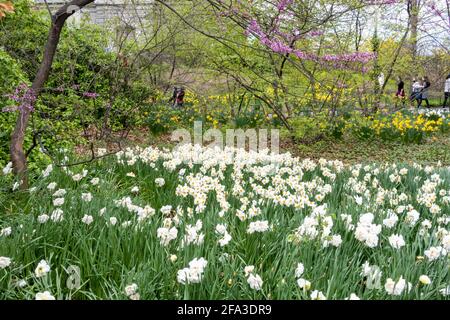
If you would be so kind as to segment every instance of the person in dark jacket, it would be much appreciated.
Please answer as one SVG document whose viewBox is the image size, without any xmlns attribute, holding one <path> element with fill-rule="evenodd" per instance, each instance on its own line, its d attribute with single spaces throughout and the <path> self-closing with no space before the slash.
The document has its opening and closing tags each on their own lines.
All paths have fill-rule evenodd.
<svg viewBox="0 0 450 320">
<path fill-rule="evenodd" d="M 181 87 L 178 92 L 176 100 L 176 106 L 178 107 L 182 107 L 184 102 L 185 90 L 183 87 Z"/>
<path fill-rule="evenodd" d="M 170 103 L 173 102 L 173 105 L 171 105 L 175 108 L 182 107 L 184 103 L 185 89 L 184 87 L 179 87 L 181 88 L 175 87 L 174 88 L 173 94 L 171 98 L 168 102 Z"/>
<path fill-rule="evenodd" d="M 396 97 L 401 100 L 403 105 L 404 105 L 406 101 L 405 96 L 406 98 L 404 87 L 404 83 L 401 77 L 399 76 L 397 79 L 397 88 Z"/>
<path fill-rule="evenodd" d="M 428 94 L 431 84 L 427 76 L 424 76 L 422 79 L 422 83 L 423 87 L 421 90 L 421 95 L 418 107 L 420 107 L 422 102 L 422 101 L 426 101 L 426 105 L 428 109 L 430 106 L 428 98 Z"/>
<path fill-rule="evenodd" d="M 173 90 L 173 92 L 172 96 L 169 100 L 168 103 L 173 103 L 172 106 L 175 107 L 176 105 L 176 101 L 179 89 L 175 86 Z"/>
</svg>

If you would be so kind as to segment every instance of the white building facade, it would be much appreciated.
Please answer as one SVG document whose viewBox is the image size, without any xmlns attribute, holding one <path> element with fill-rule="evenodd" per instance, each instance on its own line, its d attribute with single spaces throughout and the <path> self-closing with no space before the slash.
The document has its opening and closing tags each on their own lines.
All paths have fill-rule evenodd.
<svg viewBox="0 0 450 320">
<path fill-rule="evenodd" d="M 123 24 L 138 29 L 143 20 L 149 13 L 154 2 L 153 0 L 96 0 L 79 11 L 76 7 L 68 9 L 78 11 L 69 19 L 68 23 L 79 23 L 81 19 L 88 18 L 90 22 L 99 25 L 104 25 L 114 20 L 119 21 Z M 47 0 L 48 7 L 52 13 L 55 13 L 57 9 L 70 1 L 58 0 Z M 46 9 L 46 5 L 44 0 L 34 0 L 38 8 L 42 9 Z"/>
</svg>

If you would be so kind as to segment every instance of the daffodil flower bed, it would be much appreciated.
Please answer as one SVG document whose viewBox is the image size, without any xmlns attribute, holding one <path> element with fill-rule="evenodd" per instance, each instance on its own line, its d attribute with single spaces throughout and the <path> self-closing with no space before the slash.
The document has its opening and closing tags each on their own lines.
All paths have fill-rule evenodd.
<svg viewBox="0 0 450 320">
<path fill-rule="evenodd" d="M 397 112 L 392 118 L 385 117 L 380 120 L 376 119 L 373 122 L 372 127 L 379 136 L 387 135 L 395 136 L 405 142 L 414 142 L 418 143 L 422 142 L 425 134 L 430 134 L 447 131 L 450 126 L 450 122 L 444 120 L 447 118 L 444 116 L 433 116 L 424 114 L 420 114 L 416 116 L 406 116 L 399 112 Z"/>
<path fill-rule="evenodd" d="M 419 144 L 425 142 L 427 137 L 431 137 L 438 134 L 447 134 L 450 130 L 450 119 L 447 112 L 439 111 L 432 111 L 420 112 L 419 113 L 407 111 L 398 112 L 388 115 L 377 113 L 366 117 L 359 113 L 354 112 L 340 116 L 328 123 L 322 120 L 320 127 L 325 132 L 336 137 L 340 137 L 345 133 L 349 133 L 361 139 L 368 140 L 378 139 L 382 141 L 400 141 L 404 143 L 415 143 Z"/>
<path fill-rule="evenodd" d="M 171 151 L 152 148 L 129 149 L 85 167 L 47 167 L 34 179 L 29 191 L 9 192 L 13 182 L 10 165 L 3 169 L 0 214 L 0 299 L 11 299 L 278 299 L 450 299 L 449 253 L 450 247 L 450 168 L 400 164 L 373 164 L 348 166 L 339 161 L 299 159 L 287 154 L 249 153 L 240 149 L 212 149 L 186 145 Z"/>
</svg>

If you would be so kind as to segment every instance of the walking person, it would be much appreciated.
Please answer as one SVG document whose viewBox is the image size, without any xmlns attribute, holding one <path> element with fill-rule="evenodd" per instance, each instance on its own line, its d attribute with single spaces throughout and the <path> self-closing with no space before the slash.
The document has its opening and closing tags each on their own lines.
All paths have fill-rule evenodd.
<svg viewBox="0 0 450 320">
<path fill-rule="evenodd" d="M 397 87 L 396 98 L 401 100 L 403 107 L 405 104 L 405 100 L 406 102 L 405 96 L 404 83 L 401 77 L 399 75 L 397 78 Z"/>
<path fill-rule="evenodd" d="M 184 102 L 185 90 L 185 88 L 181 87 L 178 91 L 178 93 L 176 99 L 176 106 L 178 107 L 182 107 Z"/>
<path fill-rule="evenodd" d="M 176 86 L 175 86 L 173 90 L 173 92 L 172 96 L 169 100 L 168 103 L 172 103 L 172 107 L 175 107 L 176 106 L 176 102 L 179 90 Z"/>
<path fill-rule="evenodd" d="M 417 106 L 419 109 L 421 102 L 421 91 L 423 88 L 424 87 L 420 81 L 416 79 L 413 79 L 412 87 L 411 100 L 414 101 L 414 100 L 416 101 L 418 105 Z"/>
<path fill-rule="evenodd" d="M 422 103 L 422 101 L 426 101 L 426 107 L 429 108 L 430 108 L 428 97 L 429 87 L 430 89 L 431 84 L 427 76 L 424 76 L 422 79 L 422 83 L 423 87 L 421 91 L 421 95 L 420 100 L 418 107 L 420 107 Z"/>
<path fill-rule="evenodd" d="M 443 108 L 446 108 L 447 106 L 447 102 L 448 98 L 450 101 L 450 73 L 446 78 L 444 88 L 444 99 Z"/>
</svg>

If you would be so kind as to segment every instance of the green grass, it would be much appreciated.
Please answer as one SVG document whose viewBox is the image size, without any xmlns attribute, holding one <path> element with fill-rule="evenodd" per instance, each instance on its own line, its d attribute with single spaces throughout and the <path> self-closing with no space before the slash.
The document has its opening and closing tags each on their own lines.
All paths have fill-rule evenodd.
<svg viewBox="0 0 450 320">
<path fill-rule="evenodd" d="M 352 168 L 329 162 L 310 168 L 308 162 L 300 162 L 287 158 L 278 165 L 274 175 L 258 176 L 255 170 L 262 170 L 267 163 L 247 156 L 220 168 L 227 155 L 217 152 L 207 154 L 202 164 L 189 163 L 189 151 L 180 154 L 160 153 L 153 158 L 150 153 L 129 153 L 129 159 L 136 159 L 135 164 L 119 163 L 112 157 L 83 167 L 69 168 L 75 173 L 88 170 L 86 177 L 77 183 L 62 169 L 55 169 L 48 177 L 34 176 L 32 184 L 33 192 L 11 192 L 12 177 L 0 177 L 0 228 L 12 227 L 11 235 L 0 238 L 0 256 L 12 258 L 11 265 L 0 270 L 0 299 L 34 299 L 37 292 L 50 291 L 57 299 L 127 299 L 124 288 L 136 282 L 141 299 L 309 299 L 312 290 L 320 290 L 329 299 L 345 299 L 353 292 L 363 299 L 446 299 L 440 292 L 450 284 L 449 256 L 432 261 L 416 258 L 424 255 L 425 249 L 441 244 L 436 235 L 438 228 L 448 229 L 439 218 L 449 213 L 450 207 L 447 198 L 439 194 L 440 190 L 450 193 L 450 171 L 445 168 L 424 169 L 398 163 L 397 167 L 372 164 L 358 173 L 354 182 Z M 266 190 L 276 187 L 284 192 L 278 199 L 304 195 L 316 205 L 327 204 L 326 215 L 334 221 L 331 233 L 342 236 L 342 245 L 324 247 L 321 237 L 297 241 L 293 234 L 313 209 L 307 206 L 295 208 L 256 193 L 255 184 Z M 370 248 L 355 238 L 354 231 L 348 231 L 341 218 L 343 214 L 351 214 L 355 226 L 363 213 L 374 212 L 376 224 L 381 224 L 388 211 L 409 204 L 420 213 L 420 219 L 414 226 L 404 222 L 406 212 L 398 213 L 399 221 L 393 229 L 382 228 L 376 248 Z M 190 216 L 188 210 L 195 208 L 193 196 L 176 196 L 177 186 L 187 184 L 192 187 L 196 184 L 178 176 L 180 169 L 185 169 L 184 178 L 192 173 L 200 177 L 210 177 L 223 187 L 230 207 L 221 218 L 217 191 L 206 192 L 205 211 Z M 177 238 L 164 247 L 157 238 L 157 229 L 164 225 L 164 219 L 173 218 L 175 213 L 164 216 L 159 209 L 165 205 L 180 206 Z M 187 267 L 192 258 L 204 257 L 208 262 L 201 283 L 184 285 L 177 282 L 177 271 Z M 38 223 L 37 216 L 44 214 L 50 215 L 54 209 L 52 192 L 46 188 L 52 181 L 66 190 L 63 221 Z M 427 206 L 418 202 L 419 190 L 434 173 L 441 178 L 433 189 L 440 212 L 433 214 Z M 133 204 L 142 208 L 148 204 L 157 211 L 154 215 L 139 224 L 136 213 L 115 205 L 114 201 L 130 196 Z M 365 261 L 380 267 L 383 272 L 379 289 L 369 289 L 361 272 Z M 397 280 L 402 276 L 413 285 L 410 292 L 405 291 L 399 296 L 389 296 L 383 287 L 388 277 Z M 188 224 L 194 225 L 198 219 L 202 221 L 203 244 L 181 245 Z M 246 265 L 255 265 L 255 271 L 263 280 L 262 290 L 252 290 L 243 271 Z M 241 222 L 235 211 L 242 208 L 245 196 L 250 204 L 243 211 L 247 213 L 252 205 L 260 209 L 260 215 Z M 305 267 L 303 277 L 311 282 L 311 290 L 304 291 L 298 287 L 294 271 L 300 261 Z M 266 232 L 247 234 L 249 222 L 267 219 L 272 228 Z M 218 223 L 225 224 L 232 238 L 228 245 L 220 247 L 215 229 Z M 33 271 L 43 258 L 50 264 L 51 270 L 45 277 L 36 278 Z M 407 244 L 397 251 L 390 246 L 388 236 L 400 233 Z M 79 267 L 81 275 L 79 289 L 68 286 L 74 279 L 67 270 L 71 266 Z M 380 187 L 391 192 L 378 206 L 375 201 L 379 190 L 373 179 L 378 181 Z M 430 220 L 432 226 L 427 236 L 419 235 L 420 223 L 425 219 Z M 395 183 L 389 178 L 401 168 L 408 168 L 408 173 Z M 421 274 L 429 275 L 433 283 L 424 287 L 417 282 Z M 174 170 L 169 170 L 167 161 L 172 158 L 181 160 Z M 81 201 L 81 194 L 89 192 L 94 196 L 91 202 Z M 86 225 L 81 220 L 85 214 L 94 216 L 92 224 Z M 155 178 L 164 177 L 166 184 L 159 188 L 155 183 Z M 20 289 L 16 284 L 19 279 L 26 279 L 27 285 Z M 100 178 L 100 184 L 95 186 L 89 182 L 94 177 Z M 116 226 L 107 223 L 112 216 L 119 220 Z M 354 201 L 357 194 L 364 198 L 360 206 Z M 237 171 L 244 160 L 253 162 Z M 136 195 L 131 192 L 133 185 L 141 189 Z M 216 179 L 218 170 L 224 174 L 223 179 Z M 168 258 L 175 253 L 177 259 L 174 263 Z M 398 200 L 401 193 L 406 194 L 406 200 Z M 323 196 L 323 200 L 313 200 L 319 194 Z M 103 216 L 98 213 L 103 208 L 107 208 Z M 209 180 L 202 180 L 205 190 Z M 359 187 L 351 187 L 355 181 L 360 183 Z M 120 226 L 130 220 L 131 226 Z M 126 176 L 132 171 L 137 177 Z M 243 190 L 233 189 L 241 185 Z M 300 177 L 298 182 L 290 179 Z M 329 172 L 336 175 L 333 180 Z"/>
<path fill-rule="evenodd" d="M 298 145 L 287 144 L 285 149 L 303 158 L 309 157 L 313 159 L 325 158 L 326 159 L 339 159 L 346 163 L 375 162 L 381 163 L 388 162 L 393 163 L 397 162 L 429 164 L 437 164 L 450 165 L 450 134 L 434 136 L 422 144 L 406 144 L 398 142 L 380 141 L 364 141 L 354 138 L 346 138 L 345 140 L 327 139 L 323 140 L 311 145 L 298 144 Z"/>
</svg>

